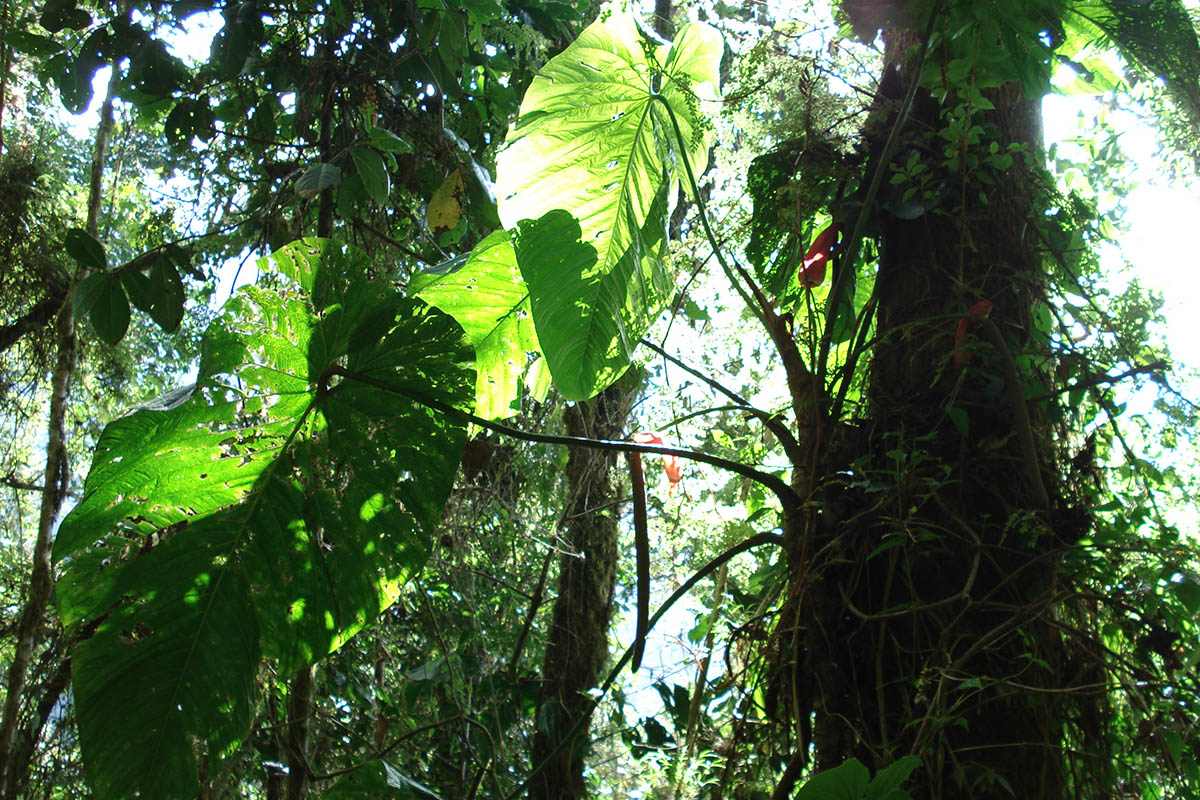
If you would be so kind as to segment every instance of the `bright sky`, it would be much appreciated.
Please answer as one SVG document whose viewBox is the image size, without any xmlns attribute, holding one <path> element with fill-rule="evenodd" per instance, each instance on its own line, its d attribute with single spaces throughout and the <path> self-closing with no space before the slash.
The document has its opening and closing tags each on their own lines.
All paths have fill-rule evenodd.
<svg viewBox="0 0 1200 800">
<path fill-rule="evenodd" d="M 1120 144 L 1132 167 L 1132 176 L 1137 185 L 1125 198 L 1127 230 L 1119 235 L 1119 244 L 1136 277 L 1145 284 L 1161 291 L 1165 299 L 1164 311 L 1168 324 L 1168 342 L 1174 358 L 1189 365 L 1200 366 L 1200 316 L 1191 301 L 1199 287 L 1200 251 L 1190 240 L 1200 221 L 1200 197 L 1195 186 L 1172 185 L 1158 157 L 1155 131 L 1133 113 L 1117 110 L 1110 115 L 1113 123 L 1122 127 Z M 1046 138 L 1049 142 L 1087 134 L 1086 121 L 1090 119 L 1095 98 L 1051 95 L 1043 103 Z M 1114 257 L 1105 262 L 1115 268 L 1121 267 Z"/>
</svg>

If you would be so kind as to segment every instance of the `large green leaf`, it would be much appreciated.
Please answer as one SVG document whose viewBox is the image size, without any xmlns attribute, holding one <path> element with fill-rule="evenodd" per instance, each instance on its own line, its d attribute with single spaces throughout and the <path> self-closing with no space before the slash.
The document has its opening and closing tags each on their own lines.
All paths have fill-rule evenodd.
<svg viewBox="0 0 1200 800">
<path fill-rule="evenodd" d="M 1070 4 L 1068 8 L 1075 15 L 1101 29 L 1126 56 L 1139 63 L 1165 81 L 1168 88 L 1195 124 L 1200 125 L 1200 42 L 1185 3 L 1178 0 L 1147 0 L 1143 2 L 1129 2 L 1125 0 L 1099 0 L 1092 2 Z"/>
<path fill-rule="evenodd" d="M 213 767 L 246 737 L 254 708 L 254 679 L 260 657 L 275 657 L 284 675 L 330 652 L 394 600 L 402 583 L 423 566 L 432 530 L 452 483 L 466 433 L 460 424 L 398 395 L 336 373 L 334 366 L 460 407 L 469 406 L 473 379 L 461 330 L 451 319 L 416 300 L 372 287 L 358 272 L 359 258 L 321 240 L 292 243 L 259 266 L 265 278 L 231 300 L 206 334 L 197 384 L 181 398 L 110 423 L 98 443 L 82 501 L 62 523 L 53 553 L 62 575 L 56 594 L 62 619 L 93 629 L 74 652 L 73 672 L 81 745 L 96 797 L 193 797 L 196 792 L 196 745 L 203 742 Z"/>
<path fill-rule="evenodd" d="M 463 267 L 445 274 L 421 273 L 412 278 L 409 290 L 454 317 L 464 329 L 476 355 L 476 414 L 489 419 L 503 419 L 517 412 L 522 380 L 528 378 L 537 400 L 545 399 L 545 386 L 539 393 L 537 376 L 543 368 L 544 359 L 530 360 L 541 352 L 531 315 L 528 290 L 516 263 L 516 254 L 508 231 L 496 231 L 476 245 Z"/>
<path fill-rule="evenodd" d="M 868 769 L 855 759 L 849 759 L 838 766 L 816 774 L 795 792 L 794 797 L 798 800 L 862 800 L 870 782 Z"/>
<path fill-rule="evenodd" d="M 381 760 L 377 760 L 363 765 L 342 778 L 321 796 L 320 800 L 441 800 L 440 796 L 422 784 L 404 774 L 391 765 Z"/>
<path fill-rule="evenodd" d="M 547 267 L 518 255 L 518 262 L 532 293 L 534 322 L 558 389 L 572 400 L 590 397 L 616 379 L 628 365 L 632 348 L 662 307 L 671 287 L 663 262 L 668 187 L 684 175 L 684 153 L 698 175 L 707 165 L 707 140 L 701 103 L 715 97 L 722 43 L 714 28 L 694 24 L 681 31 L 673 47 L 655 45 L 640 33 L 632 16 L 615 14 L 588 27 L 572 45 L 545 65 L 526 92 L 518 120 L 497 163 L 500 220 L 508 227 L 561 210 L 577 219 L 582 243 L 597 254 L 586 275 L 549 282 L 563 294 L 540 295 Z M 667 106 L 675 112 L 685 149 L 680 150 Z M 557 320 L 552 329 L 546 312 Z"/>
<path fill-rule="evenodd" d="M 565 211 L 552 211 L 537 220 L 522 221 L 515 242 L 518 263 L 522 265 L 530 292 L 533 316 L 550 371 L 560 391 L 569 398 L 587 398 L 612 383 L 625 371 L 644 326 L 627 314 L 601 311 L 617 307 L 618 300 L 611 292 L 621 290 L 629 310 L 657 310 L 658 306 L 651 289 L 638 280 L 639 269 L 645 262 L 640 249 L 635 247 L 613 265 L 601 263 L 595 247 L 583 240 L 578 221 Z M 653 213 L 638 236 L 638 241 L 651 248 L 660 248 L 666 238 Z M 583 321 L 587 329 L 580 330 L 580 309 L 577 303 L 564 302 L 564 298 L 594 296 L 596 308 Z M 665 209 L 667 184 L 662 184 L 655 211 Z"/>
</svg>

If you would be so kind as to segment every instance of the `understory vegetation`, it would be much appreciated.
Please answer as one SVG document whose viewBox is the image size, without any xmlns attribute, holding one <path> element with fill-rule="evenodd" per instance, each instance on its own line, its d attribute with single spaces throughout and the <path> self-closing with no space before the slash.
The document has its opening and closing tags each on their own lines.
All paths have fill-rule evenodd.
<svg viewBox="0 0 1200 800">
<path fill-rule="evenodd" d="M 1168 352 L 1160 298 L 1138 279 L 1138 253 L 1119 250 L 1131 174 L 1120 127 L 1134 114 L 1156 131 L 1162 172 L 1189 186 L 1200 163 L 1200 50 L 1195 9 L 1180 0 L 844 0 L 840 5 L 658 1 L 653 8 L 570 0 L 155 0 L 12 0 L 0 14 L 0 519 L 0 664 L 6 669 L 0 732 L 0 798 L 772 798 L 1188 798 L 1200 796 L 1200 546 L 1195 529 L 1196 378 Z M 1075 97 L 1082 133 L 1067 140 L 1044 136 L 1043 98 Z"/>
</svg>

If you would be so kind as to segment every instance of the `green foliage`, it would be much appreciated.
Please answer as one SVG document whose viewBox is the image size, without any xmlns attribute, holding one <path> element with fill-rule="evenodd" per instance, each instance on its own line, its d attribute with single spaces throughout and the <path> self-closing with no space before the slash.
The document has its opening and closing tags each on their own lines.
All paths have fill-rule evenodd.
<svg viewBox="0 0 1200 800">
<path fill-rule="evenodd" d="M 513 229 L 522 220 L 516 257 L 530 290 L 534 323 L 558 390 L 569 399 L 586 399 L 606 387 L 626 370 L 637 342 L 669 297 L 669 285 L 663 261 L 669 195 L 674 182 L 687 178 L 685 162 L 699 175 L 707 162 L 707 140 L 698 104 L 715 98 L 721 52 L 720 38 L 708 26 L 694 25 L 683 30 L 670 48 L 646 42 L 631 16 L 617 15 L 589 26 L 566 50 L 546 65 L 527 91 L 517 123 L 498 159 L 499 211 L 504 224 Z"/>
<path fill-rule="evenodd" d="M 1163 79 L 1190 116 L 1194 124 L 1200 124 L 1200 49 L 1188 9 L 1178 0 L 1158 0 L 1134 6 L 1118 0 L 1072 4 L 1067 19 L 1076 25 L 1086 34 L 1098 28 L 1131 60 Z"/>
<path fill-rule="evenodd" d="M 255 707 L 254 682 L 259 660 L 268 655 L 289 673 L 331 652 L 393 601 L 401 584 L 419 570 L 428 552 L 430 532 L 447 495 L 465 435 L 460 426 L 387 391 L 339 375 L 336 366 L 457 406 L 470 398 L 470 376 L 457 327 L 448 318 L 362 280 L 359 256 L 321 241 L 302 241 L 261 263 L 265 282 L 234 297 L 206 335 L 198 383 L 182 397 L 112 423 L 99 441 L 83 499 L 62 525 L 54 552 L 64 574 L 57 587 L 59 612 L 68 623 L 87 619 L 95 631 L 76 650 L 74 671 L 82 747 L 97 797 L 182 796 L 195 793 L 194 735 L 207 744 L 207 758 L 216 764 L 244 740 Z"/>
<path fill-rule="evenodd" d="M 407 776 L 385 761 L 376 761 L 369 764 L 363 765 L 341 779 L 320 796 L 320 800 L 424 800 L 440 800 L 439 796 L 418 782 Z"/>
<path fill-rule="evenodd" d="M 179 269 L 193 272 L 188 252 L 176 245 L 167 245 L 148 252 L 112 271 L 107 271 L 107 256 L 102 245 L 80 228 L 69 230 L 64 245 L 68 253 L 83 266 L 98 270 L 82 279 L 73 296 L 75 318 L 88 315 L 97 334 L 104 343 L 114 345 L 124 337 L 130 323 L 130 304 L 145 312 L 167 333 L 173 333 L 182 322 L 186 297 Z"/>
<path fill-rule="evenodd" d="M 522 379 L 527 380 L 531 398 L 538 401 L 546 399 L 548 377 L 531 315 L 528 291 L 517 265 L 517 255 L 508 232 L 498 230 L 476 245 L 463 265 L 445 274 L 419 273 L 410 282 L 409 291 L 451 315 L 462 325 L 475 352 L 477 376 L 475 413 L 488 419 L 501 419 L 512 415 L 519 407 Z"/>
<path fill-rule="evenodd" d="M 278 758 L 278 679 L 333 652 L 313 715 L 339 731 L 322 757 L 334 772 L 366 762 L 325 790 L 326 798 L 431 796 L 419 783 L 462 789 L 466 763 L 500 787 L 522 781 L 518 744 L 531 732 L 539 642 L 538 538 L 554 526 L 560 453 L 475 440 L 488 455 L 452 489 L 465 434 L 452 412 L 434 411 L 419 398 L 540 429 L 553 421 L 546 368 L 566 398 L 586 399 L 621 374 L 669 299 L 689 312 L 688 342 L 714 354 L 709 325 L 728 320 L 727 285 L 699 303 L 672 284 L 665 235 L 677 184 L 705 170 L 723 45 L 708 25 L 687 26 L 668 48 L 649 39 L 630 16 L 610 14 L 567 45 L 581 14 L 567 3 L 331 3 L 322 13 L 229 2 L 209 61 L 184 70 L 145 18 L 97 18 L 70 0 L 54 0 L 41 11 L 44 34 L 10 30 L 5 41 L 35 62 L 72 111 L 86 106 L 100 65 L 127 65 L 118 88 L 156 141 L 160 125 L 175 162 L 205 180 L 204 215 L 223 231 L 198 245 L 202 256 L 279 245 L 324 223 L 369 254 L 310 239 L 281 248 L 208 330 L 196 385 L 111 423 L 100 438 L 82 499 L 58 532 L 59 610 L 82 640 L 73 653 L 79 736 L 96 796 L 193 797 L 199 772 L 244 795 L 263 759 Z M 758 96 L 753 69 L 742 101 L 759 126 L 729 136 L 720 157 L 743 160 L 751 211 L 723 175 L 711 197 L 721 219 L 712 246 L 746 250 L 755 287 L 768 294 L 809 366 L 842 387 L 818 454 L 835 453 L 870 428 L 880 452 L 816 480 L 864 502 L 845 512 L 834 490 L 805 506 L 837 539 L 809 556 L 857 559 L 864 570 L 942 552 L 957 521 L 925 519 L 1003 439 L 975 441 L 980 415 L 944 407 L 943 449 L 881 430 L 863 396 L 874 363 L 877 250 L 871 244 L 854 263 L 834 262 L 837 291 L 799 288 L 795 268 L 827 216 L 876 236 L 895 221 L 965 219 L 967 177 L 983 202 L 1029 154 L 994 137 L 995 88 L 1013 81 L 1040 95 L 1053 62 L 1079 68 L 1090 93 L 1119 85 L 1092 41 L 1100 29 L 1173 83 L 1194 84 L 1195 43 L 1176 3 L 1079 5 L 1062 22 L 1041 2 L 947 4 L 936 26 L 923 79 L 942 115 L 889 164 L 877 165 L 842 141 L 863 116 L 839 123 L 805 76 Z M 1064 638 L 1094 645 L 1070 665 L 1124 689 L 1094 729 L 1129 746 L 1093 779 L 1115 792 L 1174 771 L 1197 782 L 1192 711 L 1198 579 L 1193 545 L 1163 520 L 1155 499 L 1179 486 L 1175 472 L 1136 454 L 1115 424 L 1125 403 L 1097 379 L 1113 364 L 1149 365 L 1155 311 L 1136 287 L 1097 299 L 1099 265 L 1081 252 L 1104 227 L 1073 197 L 1057 197 L 1031 222 L 1063 303 L 1033 302 L 1027 341 L 1012 342 L 1034 412 L 1058 425 L 1068 497 L 1052 522 L 1088 538 L 1065 543 L 1061 579 L 1089 604 L 1054 610 Z M 650 716 L 629 738 L 635 751 L 685 760 L 682 744 L 700 739 L 706 774 L 756 790 L 773 782 L 795 741 L 775 737 L 766 653 L 783 647 L 768 627 L 789 573 L 785 557 L 763 558 L 750 575 L 731 576 L 727 612 L 705 599 L 692 642 L 729 625 L 723 694 L 681 684 L 664 693 L 674 732 Z M 140 345 L 138 308 L 166 332 L 182 324 L 192 254 L 125 236 L 99 243 L 75 229 L 53 246 L 89 270 L 73 300 L 104 342 Z M 766 412 L 739 398 L 696 433 L 710 451 L 788 475 L 768 418 L 788 430 L 775 351 L 735 326 L 737 341 L 710 366 L 744 380 Z M 759 484 L 718 478 L 661 511 L 677 515 L 663 564 L 682 563 L 772 526 L 777 508 Z M 857 760 L 814 776 L 795 796 L 896 800 L 916 758 L 904 758 L 872 779 Z M 928 727 L 957 736 L 958 711 L 1000 682 L 993 676 L 955 677 L 958 692 Z M 994 404 L 1004 381 L 978 365 L 990 346 L 978 339 L 979 360 L 953 389 Z M 900 337 L 940 342 L 961 309 L 940 307 Z M 887 517 L 886 535 L 861 547 L 835 514 Z M 337 648 L 404 594 L 371 632 L 377 653 Z M 498 161 L 499 206 L 491 195 L 489 166 L 527 83 L 519 118 Z M 796 65 L 805 40 L 778 27 L 773 57 Z M 1004 543 L 1047 536 L 1016 508 Z M 1031 644 L 1010 676 L 1021 682 L 1047 665 Z M 692 240 L 674 265 L 699 273 L 708 254 Z M 866 135 L 882 139 L 896 109 L 881 100 Z M 1056 380 L 1074 385 L 1060 404 L 1042 366 L 1061 356 Z M 438 562 L 424 583 L 404 589 L 437 543 Z M 895 674 L 881 691 L 927 684 L 927 674 Z M 434 523 L 451 495 L 451 523 L 434 538 Z M 1165 66 L 1152 66 L 1149 41 L 1166 43 Z M 1087 753 L 1073 730 L 1054 746 Z M 864 195 L 875 168 L 885 181 L 878 197 Z M 1095 480 L 1096 458 L 1112 466 L 1107 486 Z M 380 755 L 394 737 L 428 736 Z M 915 610 L 908 601 L 882 612 L 892 618 Z M 1175 404 L 1179 435 L 1194 421 Z"/>
<path fill-rule="evenodd" d="M 906 800 L 910 796 L 899 788 L 911 772 L 920 765 L 920 759 L 913 756 L 906 756 L 879 772 L 872 780 L 866 767 L 860 762 L 852 758 L 834 768 L 826 770 L 810 778 L 793 796 L 798 800 Z"/>
</svg>

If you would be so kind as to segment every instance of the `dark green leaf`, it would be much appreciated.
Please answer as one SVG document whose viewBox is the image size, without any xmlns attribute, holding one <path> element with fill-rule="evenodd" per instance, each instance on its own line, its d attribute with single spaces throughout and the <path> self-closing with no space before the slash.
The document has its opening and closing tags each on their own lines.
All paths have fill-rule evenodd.
<svg viewBox="0 0 1200 800">
<path fill-rule="evenodd" d="M 94 273 L 84 278 L 75 289 L 73 296 L 73 312 L 76 319 L 88 313 L 105 291 L 109 277 L 106 273 Z"/>
<path fill-rule="evenodd" d="M 150 304 L 147 294 L 149 282 L 147 276 L 137 269 L 129 268 L 122 268 L 117 272 L 130 303 L 136 308 L 144 312 L 149 312 Z"/>
<path fill-rule="evenodd" d="M 83 30 L 90 26 L 92 20 L 91 15 L 76 6 L 75 0 L 48 0 L 43 9 L 40 20 L 41 25 L 50 32 L 55 33 L 64 29 Z"/>
<path fill-rule="evenodd" d="M 380 151 L 395 153 L 410 153 L 414 151 L 411 144 L 390 131 L 372 125 L 367 131 L 370 145 Z"/>
<path fill-rule="evenodd" d="M 878 772 L 868 787 L 866 793 L 867 800 L 898 800 L 902 797 L 908 796 L 898 789 L 911 773 L 915 769 L 922 764 L 920 758 L 910 755 L 901 758 L 886 768 Z"/>
<path fill-rule="evenodd" d="M 773 281 L 765 280 L 763 271 L 771 259 L 771 255 L 780 245 L 786 236 L 799 234 L 795 200 L 782 192 L 793 180 L 798 170 L 804 149 L 803 140 L 788 140 L 773 151 L 757 157 L 751 163 L 747 173 L 747 191 L 754 207 L 750 227 L 750 238 L 745 250 L 747 259 L 760 270 L 760 277 L 769 289 L 779 293 L 783 287 L 773 288 Z"/>
<path fill-rule="evenodd" d="M 12 30 L 5 35 L 4 40 L 16 51 L 39 58 L 43 58 L 59 51 L 63 48 L 52 38 L 21 30 Z"/>
<path fill-rule="evenodd" d="M 190 140 L 193 132 L 192 119 L 192 99 L 183 99 L 177 103 L 167 116 L 164 125 L 164 133 L 168 143 L 174 146 L 178 146 Z"/>
<path fill-rule="evenodd" d="M 379 205 L 386 205 L 389 197 L 391 185 L 389 172 L 381 156 L 373 150 L 366 148 L 357 148 L 351 151 L 351 156 L 364 187 L 371 198 Z"/>
<path fill-rule="evenodd" d="M 342 180 L 340 169 L 333 164 L 323 163 L 315 163 L 307 168 L 296 181 L 295 190 L 297 194 L 306 199 L 313 199 L 326 189 L 340 184 Z"/>
<path fill-rule="evenodd" d="M 869 784 L 869 772 L 862 763 L 852 758 L 837 767 L 819 773 L 806 782 L 793 796 L 797 800 L 862 800 Z"/>
<path fill-rule="evenodd" d="M 379 760 L 361 766 L 342 778 L 321 796 L 320 800 L 440 800 L 440 796 L 415 780 L 407 776 L 386 762 Z"/>
<path fill-rule="evenodd" d="M 44 68 L 47 75 L 53 79 L 58 90 L 64 107 L 71 113 L 78 114 L 86 110 L 90 103 L 92 95 L 92 87 L 90 79 L 78 66 L 74 55 L 68 52 L 61 52 L 51 57 L 46 63 Z"/>
<path fill-rule="evenodd" d="M 165 331 L 169 333 L 176 330 L 183 318 L 185 294 L 181 280 L 174 265 L 167 257 L 159 255 L 154 261 L 149 274 L 146 289 L 147 310 L 153 320 Z"/>
<path fill-rule="evenodd" d="M 96 276 L 101 279 L 96 285 L 94 298 L 91 302 L 89 313 L 92 325 L 100 339 L 110 345 L 116 344 L 125 335 L 130 319 L 130 307 L 123 288 L 118 277 L 111 273 L 102 273 Z"/>
<path fill-rule="evenodd" d="M 97 270 L 107 270 L 107 259 L 104 246 L 86 231 L 79 228 L 71 228 L 64 237 L 64 248 L 69 255 L 84 266 Z"/>
<path fill-rule="evenodd" d="M 837 296 L 829 296 L 825 302 L 834 304 L 834 314 L 831 321 L 831 343 L 836 345 L 848 341 L 854 333 L 854 325 L 856 317 L 855 301 L 857 280 L 855 272 L 852 268 L 842 264 L 839 270 L 850 270 L 841 280 L 839 288 L 837 279 L 831 281 L 831 292 L 837 287 Z"/>
</svg>

